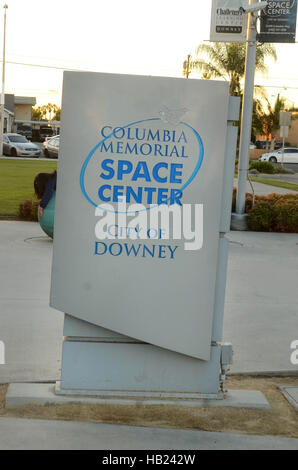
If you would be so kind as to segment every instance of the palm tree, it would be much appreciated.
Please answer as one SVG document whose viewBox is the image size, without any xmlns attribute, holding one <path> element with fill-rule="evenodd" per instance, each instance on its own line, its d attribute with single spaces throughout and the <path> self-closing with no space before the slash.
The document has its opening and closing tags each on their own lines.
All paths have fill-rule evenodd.
<svg viewBox="0 0 298 470">
<path fill-rule="evenodd" d="M 188 58 L 188 61 L 184 61 L 183 66 L 183 75 L 186 76 L 186 70 L 196 70 L 202 73 L 202 78 L 208 79 L 213 78 L 222 78 L 230 82 L 230 95 L 241 95 L 241 87 L 240 80 L 244 77 L 245 69 L 245 51 L 246 47 L 245 43 L 236 44 L 234 43 L 223 43 L 217 42 L 209 44 L 202 44 L 197 47 L 196 56 Z M 265 63 L 265 58 L 270 57 L 276 60 L 277 58 L 275 47 L 271 44 L 267 43 L 257 43 L 256 50 L 256 61 L 255 70 L 262 73 L 267 73 L 267 67 Z"/>
<path fill-rule="evenodd" d="M 275 133 L 280 127 L 279 121 L 280 117 L 280 111 L 283 111 L 285 108 L 285 98 L 281 97 L 278 95 L 273 108 L 267 99 L 267 104 L 268 112 L 263 114 L 259 115 L 257 128 L 258 128 L 260 134 L 266 136 L 266 147 L 267 149 L 269 136 L 271 135 L 271 139 L 272 141 L 271 145 L 274 146 Z"/>
<path fill-rule="evenodd" d="M 35 120 L 49 120 L 47 121 L 56 120 L 60 120 L 60 107 L 55 104 L 49 103 L 47 105 L 43 105 L 39 107 L 36 107 L 32 109 L 32 119 Z"/>
<path fill-rule="evenodd" d="M 257 135 L 263 135 L 262 119 L 261 118 L 264 113 L 263 107 L 263 103 L 258 99 L 254 99 L 253 102 L 252 118 L 251 135 L 251 140 L 255 142 Z"/>
</svg>

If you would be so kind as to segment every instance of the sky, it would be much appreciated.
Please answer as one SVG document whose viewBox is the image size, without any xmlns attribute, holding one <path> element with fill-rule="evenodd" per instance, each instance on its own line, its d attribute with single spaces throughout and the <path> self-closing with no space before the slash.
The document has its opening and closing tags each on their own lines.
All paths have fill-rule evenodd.
<svg viewBox="0 0 298 470">
<path fill-rule="evenodd" d="M 197 45 L 209 39 L 211 0 L 93 0 L 11 0 L 7 0 L 6 68 L 5 87 L 6 92 L 26 96 L 36 96 L 38 106 L 50 102 L 60 105 L 63 74 L 61 70 L 12 64 L 8 62 L 17 62 L 100 72 L 122 73 L 181 77 L 182 65 L 188 54 L 194 54 Z M 268 97 L 273 101 L 278 93 L 287 98 L 287 105 L 298 104 L 298 44 L 276 44 L 278 60 L 274 65 L 271 61 L 267 77 L 256 76 L 255 83 L 267 86 Z M 3 34 L 3 18 L 4 10 L 2 1 L 0 11 L 0 57 L 2 60 Z M 287 88 L 273 88 L 279 86 Z"/>
</svg>

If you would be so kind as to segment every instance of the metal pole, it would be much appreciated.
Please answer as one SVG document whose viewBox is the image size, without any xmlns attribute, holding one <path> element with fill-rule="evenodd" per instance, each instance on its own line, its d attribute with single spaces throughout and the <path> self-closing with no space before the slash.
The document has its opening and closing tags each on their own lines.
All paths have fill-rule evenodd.
<svg viewBox="0 0 298 470">
<path fill-rule="evenodd" d="M 238 186 L 236 204 L 236 214 L 243 214 L 243 218 L 245 218 L 245 205 L 246 187 L 249 159 L 249 148 L 251 137 L 251 128 L 253 104 L 254 82 L 256 51 L 256 18 L 253 13 L 249 13 L 246 51 L 245 84 L 242 111 L 242 121 L 240 139 L 240 150 L 238 172 Z M 248 4 L 252 4 L 254 0 L 250 0 Z"/>
<path fill-rule="evenodd" d="M 282 152 L 282 160 L 281 167 L 284 168 L 284 152 L 285 138 L 283 134 Z"/>
<path fill-rule="evenodd" d="M 5 60 L 6 38 L 6 11 L 9 5 L 5 4 L 3 8 L 4 8 L 4 27 L 3 48 L 3 56 L 2 77 L 2 82 L 1 103 L 1 123 L 0 144 L 0 156 L 4 155 L 3 154 L 3 144 L 4 124 L 4 120 L 5 98 Z"/>
</svg>

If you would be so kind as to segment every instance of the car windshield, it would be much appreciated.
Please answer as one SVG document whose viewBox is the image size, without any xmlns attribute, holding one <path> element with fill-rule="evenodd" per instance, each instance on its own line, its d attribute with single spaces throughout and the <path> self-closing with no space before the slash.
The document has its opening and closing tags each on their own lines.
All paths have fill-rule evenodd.
<svg viewBox="0 0 298 470">
<path fill-rule="evenodd" d="M 27 143 L 28 141 L 24 136 L 18 135 L 9 135 L 11 136 L 7 136 L 10 142 L 19 143 Z"/>
</svg>

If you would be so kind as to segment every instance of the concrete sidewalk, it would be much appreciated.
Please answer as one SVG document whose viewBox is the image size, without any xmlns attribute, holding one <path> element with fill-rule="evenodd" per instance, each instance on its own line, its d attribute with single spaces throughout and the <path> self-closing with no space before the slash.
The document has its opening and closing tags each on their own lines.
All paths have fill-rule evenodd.
<svg viewBox="0 0 298 470">
<path fill-rule="evenodd" d="M 259 233 L 249 232 L 231 232 L 228 236 L 230 243 L 224 323 L 224 340 L 232 342 L 235 354 L 232 373 L 294 372 L 298 374 L 298 366 L 290 363 L 290 343 L 298 338 L 298 291 L 297 287 L 298 271 L 297 255 L 298 241 L 298 234 Z M 49 307 L 50 272 L 51 266 L 52 241 L 44 235 L 37 223 L 9 221 L 0 221 L 1 242 L 0 247 L 1 266 L 0 273 L 0 339 L 6 343 L 6 365 L 0 367 L 0 383 L 13 382 L 55 381 L 60 378 L 61 347 L 63 330 L 63 314 Z"/>
<path fill-rule="evenodd" d="M 298 439 L 211 432 L 143 427 L 138 427 L 103 424 L 37 420 L 8 418 L 0 418 L 0 450 L 118 450 L 236 450 L 298 450 Z"/>
<path fill-rule="evenodd" d="M 232 372 L 239 373 L 288 372 L 298 373 L 298 367 L 290 363 L 290 343 L 297 338 L 298 310 L 298 297 L 297 288 L 298 268 L 297 257 L 298 235 L 244 232 L 231 232 L 228 236 L 230 243 L 224 326 L 224 339 L 233 343 L 235 358 Z M 6 365 L 0 367 L 0 383 L 13 382 L 55 381 L 60 378 L 60 370 L 63 314 L 48 307 L 49 297 L 52 243 L 36 223 L 0 221 L 1 242 L 0 247 L 1 266 L 0 275 L 0 339 L 6 343 Z M 149 450 L 183 449 L 194 450 L 262 450 L 298 450 L 298 439 L 173 429 L 149 428 L 77 422 L 35 420 L 0 417 L 0 450 L 40 449 L 101 450 L 111 449 L 130 450 L 136 449 Z"/>
<path fill-rule="evenodd" d="M 240 232 L 232 231 L 227 236 L 230 241 L 224 324 L 224 341 L 232 341 L 234 352 L 234 363 L 231 370 L 234 373 L 278 373 L 291 371 L 298 374 L 298 366 L 290 363 L 291 351 L 290 346 L 293 340 L 298 339 L 298 291 L 297 287 L 298 271 L 298 234 Z"/>
<path fill-rule="evenodd" d="M 7 221 L 0 221 L 0 257 L 1 261 L 0 278 L 0 340 L 5 342 L 6 365 L 0 365 L 0 383 L 14 381 L 18 378 L 22 381 L 50 380 L 55 381 L 59 375 L 63 326 L 63 314 L 49 307 L 49 298 L 51 266 L 52 240 L 43 233 L 38 223 Z"/>
<path fill-rule="evenodd" d="M 267 195 L 272 193 L 283 194 L 298 194 L 298 192 L 293 190 L 288 189 L 269 185 L 258 182 L 252 181 L 252 185 L 254 190 L 254 194 L 257 195 Z M 246 187 L 246 192 L 248 193 L 252 193 L 252 189 L 250 184 L 247 180 Z M 237 187 L 237 179 L 234 179 L 234 187 L 238 188 Z M 293 181 L 294 184 L 297 181 Z"/>
</svg>

